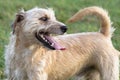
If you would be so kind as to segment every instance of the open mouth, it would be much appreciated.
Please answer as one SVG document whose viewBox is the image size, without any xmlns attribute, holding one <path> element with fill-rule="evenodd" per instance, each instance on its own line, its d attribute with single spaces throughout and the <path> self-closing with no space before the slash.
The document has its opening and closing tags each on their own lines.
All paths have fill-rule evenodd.
<svg viewBox="0 0 120 80">
<path fill-rule="evenodd" d="M 36 38 L 46 47 L 53 50 L 65 50 L 65 48 L 63 47 L 56 41 L 55 40 L 51 35 L 50 37 L 50 34 L 46 32 L 38 32 L 40 33 L 35 33 Z"/>
</svg>

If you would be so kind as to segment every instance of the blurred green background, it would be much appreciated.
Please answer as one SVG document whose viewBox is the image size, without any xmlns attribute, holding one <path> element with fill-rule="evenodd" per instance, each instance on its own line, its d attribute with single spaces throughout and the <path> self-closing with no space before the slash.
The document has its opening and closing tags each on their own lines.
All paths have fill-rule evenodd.
<svg viewBox="0 0 120 80">
<path fill-rule="evenodd" d="M 112 23 L 113 21 L 113 25 L 116 29 L 116 31 L 114 33 L 112 38 L 113 44 L 114 45 L 116 49 L 120 50 L 120 0 L 0 0 L 0 80 L 3 80 L 4 78 L 4 49 L 6 44 L 8 43 L 9 39 L 9 34 L 11 30 L 11 28 L 10 26 L 15 17 L 15 15 L 18 11 L 19 9 L 24 8 L 26 10 L 28 10 L 37 6 L 43 8 L 49 8 L 47 7 L 53 8 L 56 14 L 57 19 L 63 22 L 66 22 L 69 17 L 70 17 L 80 9 L 85 8 L 83 7 L 94 6 L 98 6 L 102 7 L 108 11 L 111 18 Z M 89 17 L 85 17 L 84 20 L 78 22 L 73 24 L 66 24 L 68 27 L 68 33 L 84 32 L 93 31 L 98 31 L 99 29 L 99 20 L 96 20 L 96 17 L 90 16 Z"/>
</svg>

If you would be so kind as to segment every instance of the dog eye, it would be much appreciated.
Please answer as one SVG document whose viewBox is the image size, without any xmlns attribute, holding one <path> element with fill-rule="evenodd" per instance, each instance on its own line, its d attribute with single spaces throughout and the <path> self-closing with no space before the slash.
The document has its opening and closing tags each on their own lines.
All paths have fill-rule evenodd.
<svg viewBox="0 0 120 80">
<path fill-rule="evenodd" d="M 46 21 L 49 19 L 46 17 L 42 17 L 40 18 L 39 19 L 39 20 Z"/>
</svg>

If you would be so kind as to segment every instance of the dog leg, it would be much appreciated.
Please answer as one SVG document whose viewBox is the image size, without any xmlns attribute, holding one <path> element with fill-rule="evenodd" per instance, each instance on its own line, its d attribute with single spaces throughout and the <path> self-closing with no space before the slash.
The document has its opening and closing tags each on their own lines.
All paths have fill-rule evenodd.
<svg viewBox="0 0 120 80">
<path fill-rule="evenodd" d="M 78 76 L 75 77 L 75 80 L 100 80 L 100 74 L 97 70 L 93 69 L 92 69 L 88 71 L 83 74 L 83 76 L 78 75 Z"/>
<path fill-rule="evenodd" d="M 85 80 L 100 80 L 100 74 L 97 70 L 93 69 L 89 71 L 85 74 Z"/>
<path fill-rule="evenodd" d="M 111 56 L 110 54 L 109 57 L 107 57 L 107 59 L 101 59 L 101 61 L 99 63 L 102 63 L 99 65 L 99 70 L 101 75 L 101 80 L 119 80 L 119 59 L 118 59 L 118 56 Z M 108 59 L 109 58 L 109 59 Z"/>
<path fill-rule="evenodd" d="M 27 80 L 49 80 L 47 78 L 47 74 L 44 72 L 35 72 L 34 75 L 31 71 L 29 74 L 28 72 L 29 79 Z"/>
<path fill-rule="evenodd" d="M 75 80 L 119 80 L 119 56 L 115 53 L 119 53 L 115 51 L 116 52 L 112 52 L 116 54 L 111 54 L 107 52 L 107 54 L 102 55 L 104 54 L 99 54 L 99 57 L 95 58 L 97 59 L 93 61 L 95 61 L 95 65 L 92 67 L 90 67 L 86 69 L 85 70 L 82 74 L 83 75 L 77 75 L 75 78 Z M 94 57 L 93 59 L 95 59 Z"/>
</svg>

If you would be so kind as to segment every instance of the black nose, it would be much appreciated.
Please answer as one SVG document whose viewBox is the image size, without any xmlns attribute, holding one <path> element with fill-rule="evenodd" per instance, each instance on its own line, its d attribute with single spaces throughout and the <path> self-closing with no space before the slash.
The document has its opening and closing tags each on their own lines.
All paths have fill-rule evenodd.
<svg viewBox="0 0 120 80">
<path fill-rule="evenodd" d="M 61 26 L 60 28 L 63 33 L 65 33 L 67 31 L 67 27 L 65 26 Z"/>
</svg>

